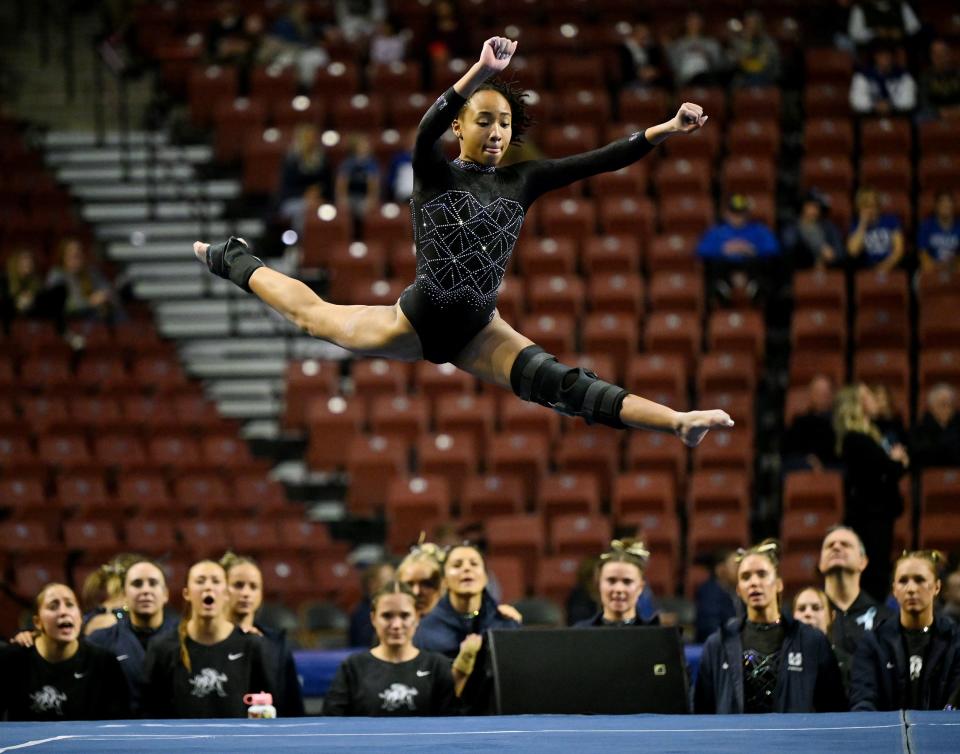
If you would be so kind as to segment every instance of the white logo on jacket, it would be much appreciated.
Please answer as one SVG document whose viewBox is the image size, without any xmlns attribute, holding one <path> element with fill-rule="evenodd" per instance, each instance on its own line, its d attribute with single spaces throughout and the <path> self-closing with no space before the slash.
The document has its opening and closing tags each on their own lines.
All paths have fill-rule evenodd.
<svg viewBox="0 0 960 754">
<path fill-rule="evenodd" d="M 409 710 L 415 710 L 415 698 L 418 694 L 418 690 L 401 683 L 392 683 L 390 687 L 381 692 L 378 696 L 383 700 L 382 709 L 386 711 L 394 711 L 405 707 Z"/>
<path fill-rule="evenodd" d="M 919 655 L 911 655 L 909 659 L 910 680 L 914 681 L 920 678 L 923 666 L 923 657 Z"/>
<path fill-rule="evenodd" d="M 225 697 L 226 695 L 223 685 L 228 679 L 226 675 L 210 668 L 205 668 L 198 674 L 188 680 L 193 687 L 191 694 L 196 697 L 201 698 L 206 697 L 214 693 L 221 697 Z"/>
<path fill-rule="evenodd" d="M 32 701 L 31 710 L 35 712 L 42 713 L 54 711 L 59 715 L 63 715 L 62 705 L 67 699 L 67 695 L 50 685 L 46 685 L 29 697 Z"/>
<path fill-rule="evenodd" d="M 788 670 L 792 671 L 801 672 L 803 671 L 803 660 L 801 652 L 788 652 Z"/>
</svg>

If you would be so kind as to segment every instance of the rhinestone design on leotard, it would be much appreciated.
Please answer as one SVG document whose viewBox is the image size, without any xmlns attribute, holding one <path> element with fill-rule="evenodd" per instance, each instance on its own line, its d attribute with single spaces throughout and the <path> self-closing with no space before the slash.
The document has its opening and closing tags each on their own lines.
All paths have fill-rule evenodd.
<svg viewBox="0 0 960 754">
<path fill-rule="evenodd" d="M 450 190 L 423 204 L 415 214 L 418 259 L 417 284 L 436 302 L 443 305 L 464 304 L 480 310 L 494 305 L 511 254 L 520 232 L 524 218 L 524 208 L 519 202 L 501 197 L 484 206 L 469 192 Z"/>
</svg>

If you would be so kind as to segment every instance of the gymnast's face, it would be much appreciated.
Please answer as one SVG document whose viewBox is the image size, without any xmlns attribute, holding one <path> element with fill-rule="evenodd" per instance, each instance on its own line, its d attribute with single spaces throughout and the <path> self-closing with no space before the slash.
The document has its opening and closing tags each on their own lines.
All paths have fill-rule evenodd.
<svg viewBox="0 0 960 754">
<path fill-rule="evenodd" d="M 42 635 L 59 644 L 68 644 L 78 639 L 81 630 L 82 618 L 75 595 L 69 587 L 61 584 L 53 584 L 45 589 L 38 601 L 37 613 L 34 617 L 34 626 Z"/>
<path fill-rule="evenodd" d="M 902 612 L 914 615 L 920 615 L 928 611 L 932 611 L 933 602 L 940 591 L 941 584 L 929 562 L 921 558 L 910 557 L 900 561 L 897 565 L 894 577 L 893 594 L 899 605 Z"/>
<path fill-rule="evenodd" d="M 124 594 L 127 606 L 135 622 L 141 621 L 146 622 L 155 616 L 162 613 L 163 608 L 168 600 L 168 592 L 163 572 L 150 562 L 139 562 L 132 565 L 126 572 L 124 582 Z"/>
<path fill-rule="evenodd" d="M 823 600 L 819 592 L 814 589 L 805 589 L 797 595 L 794 605 L 794 618 L 815 628 L 826 634 L 829 628 L 829 617 L 828 606 Z"/>
<path fill-rule="evenodd" d="M 635 616 L 637 601 L 644 587 L 644 581 L 642 572 L 637 566 L 631 563 L 619 562 L 608 562 L 602 566 L 599 576 L 599 591 L 605 619 L 618 621 L 629 620 Z"/>
<path fill-rule="evenodd" d="M 454 131 L 460 141 L 460 158 L 487 166 L 496 166 L 501 161 L 512 139 L 512 111 L 506 98 L 498 92 L 491 90 L 482 90 L 477 92 L 470 98 L 453 123 Z"/>
<path fill-rule="evenodd" d="M 231 613 L 236 617 L 241 618 L 256 612 L 262 604 L 262 576 L 259 568 L 251 563 L 240 563 L 230 568 L 227 578 L 230 608 Z"/>
<path fill-rule="evenodd" d="M 379 597 L 371 614 L 371 619 L 379 641 L 381 645 L 397 648 L 409 645 L 412 641 L 418 625 L 418 616 L 414 600 L 410 595 L 402 593 L 384 594 Z"/>
<path fill-rule="evenodd" d="M 741 560 L 738 571 L 738 581 L 737 588 L 738 594 L 750 611 L 763 612 L 777 605 L 777 596 L 783 589 L 783 584 L 769 558 L 759 554 L 750 554 Z"/>
<path fill-rule="evenodd" d="M 488 581 L 483 559 L 479 552 L 472 547 L 454 547 L 450 552 L 445 562 L 445 578 L 447 587 L 450 592 L 461 595 L 473 595 L 481 593 L 486 586 Z"/>
<path fill-rule="evenodd" d="M 431 611 L 440 599 L 441 578 L 437 567 L 424 560 L 413 560 L 401 568 L 397 574 L 397 579 L 410 588 L 415 597 L 417 613 L 421 616 Z"/>
<path fill-rule="evenodd" d="M 187 585 L 184 589 L 183 594 L 184 599 L 190 603 L 193 616 L 208 619 L 221 616 L 226 606 L 227 596 L 226 575 L 223 569 L 219 564 L 209 561 L 202 561 L 192 567 L 188 575 Z"/>
</svg>

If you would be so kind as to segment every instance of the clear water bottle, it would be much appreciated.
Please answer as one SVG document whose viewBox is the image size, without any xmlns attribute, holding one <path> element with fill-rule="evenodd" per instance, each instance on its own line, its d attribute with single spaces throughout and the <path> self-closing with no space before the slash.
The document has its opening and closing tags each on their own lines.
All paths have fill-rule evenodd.
<svg viewBox="0 0 960 754">
<path fill-rule="evenodd" d="M 270 693 L 262 692 L 246 694 L 243 698 L 243 703 L 249 706 L 248 713 L 248 719 L 273 719 L 277 717 L 277 712 Z"/>
</svg>

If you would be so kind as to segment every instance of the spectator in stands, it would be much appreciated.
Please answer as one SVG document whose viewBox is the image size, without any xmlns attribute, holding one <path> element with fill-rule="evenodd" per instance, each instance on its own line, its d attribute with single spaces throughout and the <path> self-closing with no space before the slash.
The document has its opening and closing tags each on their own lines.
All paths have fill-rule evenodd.
<svg viewBox="0 0 960 754">
<path fill-rule="evenodd" d="M 313 124 L 301 124 L 295 129 L 290 149 L 283 163 L 278 198 L 278 214 L 289 223 L 298 234 L 302 235 L 306 210 L 320 203 L 321 200 L 333 201 L 333 177 L 326 153 L 321 143 L 318 129 Z"/>
<path fill-rule="evenodd" d="M 787 226 L 782 235 L 782 244 L 785 251 L 791 255 L 794 267 L 799 268 L 822 268 L 839 263 L 844 257 L 844 246 L 838 229 L 829 217 L 829 199 L 815 188 L 803 196 L 799 219 Z"/>
<path fill-rule="evenodd" d="M 341 164 L 337 175 L 336 188 L 337 203 L 342 206 L 348 206 L 354 221 L 355 229 L 362 228 L 363 218 L 375 207 L 380 195 L 380 172 L 379 167 L 371 151 L 369 140 L 364 135 L 355 135 L 350 138 L 347 156 Z"/>
<path fill-rule="evenodd" d="M 934 213 L 921 224 L 918 234 L 917 246 L 922 270 L 926 271 L 937 268 L 956 269 L 960 266 L 960 218 L 957 217 L 954 198 L 949 191 L 940 191 L 936 196 Z"/>
<path fill-rule="evenodd" d="M 915 464 L 918 468 L 943 467 L 960 467 L 960 420 L 956 408 L 956 392 L 953 387 L 945 383 L 939 383 L 928 390 L 926 398 L 927 408 L 914 431 L 912 446 Z"/>
<path fill-rule="evenodd" d="M 421 619 L 435 607 L 442 596 L 443 564 L 446 552 L 433 543 L 426 542 L 422 536 L 420 541 L 401 562 L 396 571 L 396 578 L 411 590 L 415 598 L 417 613 Z"/>
<path fill-rule="evenodd" d="M 227 617 L 245 633 L 262 637 L 262 651 L 267 669 L 272 675 L 272 686 L 275 690 L 274 705 L 280 717 L 305 716 L 305 711 L 300 684 L 290 644 L 285 630 L 270 628 L 256 620 L 257 613 L 263 602 L 263 578 L 259 567 L 251 558 L 228 552 L 221 558 L 220 563 L 226 573 L 228 593 Z"/>
<path fill-rule="evenodd" d="M 226 572 L 217 562 L 198 561 L 190 568 L 184 590 L 185 612 L 177 633 L 154 640 L 147 649 L 143 706 L 145 716 L 155 718 L 193 718 L 248 717 L 242 696 L 252 692 L 275 692 L 263 655 L 261 637 L 243 632 L 225 616 L 228 599 Z"/>
<path fill-rule="evenodd" d="M 832 622 L 829 634 L 846 686 L 849 681 L 850 667 L 853 655 L 864 634 L 875 629 L 878 624 L 891 615 L 888 609 L 860 588 L 861 576 L 868 564 L 867 553 L 862 541 L 854 530 L 845 526 L 834 526 L 829 530 L 822 543 L 818 568 L 824 579 L 824 592 L 828 597 Z"/>
<path fill-rule="evenodd" d="M 707 638 L 730 620 L 738 615 L 738 609 L 741 605 L 736 595 L 737 578 L 738 552 L 731 550 L 724 550 L 714 555 L 710 578 L 697 588 L 695 597 L 696 611 L 696 630 L 695 639 L 697 643 L 704 643 Z"/>
<path fill-rule="evenodd" d="M 469 39 L 469 35 L 464 27 L 460 16 L 452 0 L 438 0 L 431 4 L 432 13 L 429 19 L 427 39 L 430 40 L 426 47 L 427 57 L 425 62 L 435 72 L 439 71 L 448 64 L 451 59 L 460 57 L 468 54 L 467 44 Z"/>
<path fill-rule="evenodd" d="M 88 636 L 89 643 L 107 650 L 117 658 L 126 677 L 128 685 L 131 710 L 135 716 L 139 714 L 142 690 L 145 680 L 144 669 L 147 648 L 152 641 L 165 635 L 175 633 L 179 621 L 177 615 L 164 612 L 169 596 L 163 571 L 153 560 L 142 558 L 127 567 L 122 578 L 126 608 L 126 614 L 112 626 L 95 631 Z"/>
<path fill-rule="evenodd" d="M 387 5 L 385 0 L 335 0 L 334 7 L 336 22 L 342 34 L 349 42 L 359 42 L 368 40 L 375 30 L 378 24 L 386 20 L 387 16 Z"/>
<path fill-rule="evenodd" d="M 269 31 L 267 41 L 273 49 L 262 57 L 267 57 L 272 65 L 282 66 L 295 65 L 298 72 L 298 79 L 301 86 L 308 90 L 312 85 L 317 70 L 328 63 L 330 58 L 326 50 L 320 45 L 321 31 L 310 18 L 309 4 L 304 0 L 291 1 L 286 14 L 277 19 Z"/>
<path fill-rule="evenodd" d="M 955 120 L 960 118 L 960 67 L 956 64 L 952 49 L 945 40 L 939 39 L 932 42 L 930 48 L 930 65 L 921 76 L 921 108 L 923 116 L 928 117 Z"/>
<path fill-rule="evenodd" d="M 378 591 L 387 583 L 395 579 L 395 568 L 390 562 L 380 562 L 369 565 L 362 575 L 363 597 L 350 616 L 349 635 L 349 644 L 353 647 L 371 647 L 374 639 L 374 627 L 370 619 L 372 613 L 371 596 Z"/>
<path fill-rule="evenodd" d="M 749 199 L 741 194 L 734 194 L 729 199 L 724 221 L 708 229 L 698 243 L 697 254 L 705 263 L 708 279 L 712 293 L 728 301 L 736 290 L 743 290 L 751 300 L 770 286 L 772 261 L 780 254 L 780 246 L 772 231 L 761 222 L 751 218 Z"/>
<path fill-rule="evenodd" d="M 864 589 L 875 598 L 884 598 L 890 583 L 890 554 L 892 549 L 894 521 L 903 513 L 904 507 L 898 483 L 910 464 L 905 446 L 887 444 L 875 422 L 878 410 L 876 398 L 866 385 L 856 385 L 842 389 L 837 397 L 834 420 L 838 451 L 844 470 L 845 513 L 844 523 L 854 529 L 863 542 L 868 561 L 862 580 Z"/>
<path fill-rule="evenodd" d="M 890 446 L 900 444 L 906 447 L 909 441 L 908 434 L 898 409 L 894 405 L 893 396 L 890 389 L 885 384 L 874 384 L 869 387 L 877 402 L 877 413 L 874 421 L 884 440 Z"/>
<path fill-rule="evenodd" d="M 943 599 L 943 606 L 942 610 L 944 614 L 958 624 L 960 624 L 960 568 L 948 574 L 944 580 L 944 587 L 942 595 Z"/>
<path fill-rule="evenodd" d="M 48 289 L 62 289 L 65 296 L 64 315 L 69 319 L 78 319 L 107 321 L 115 318 L 119 313 L 112 289 L 108 281 L 91 263 L 81 241 L 75 238 L 67 238 L 60 243 L 58 257 L 58 266 L 50 271 L 46 283 Z"/>
<path fill-rule="evenodd" d="M 654 36 L 648 20 L 639 20 L 634 22 L 630 33 L 624 36 L 619 48 L 621 64 L 621 75 L 624 86 L 637 88 L 656 87 L 665 85 L 665 63 L 663 50 Z"/>
<path fill-rule="evenodd" d="M 386 200 L 398 203 L 407 203 L 412 195 L 414 186 L 413 155 L 413 143 L 414 135 L 407 136 L 407 143 L 403 144 L 399 150 L 392 155 L 387 171 L 386 178 L 384 182 L 384 196 Z"/>
<path fill-rule="evenodd" d="M 733 85 L 738 87 L 757 86 L 770 86 L 776 84 L 780 75 L 780 52 L 776 41 L 765 31 L 763 16 L 758 10 L 750 10 L 744 16 L 742 24 L 738 21 L 731 25 L 731 37 L 727 53 L 733 70 Z"/>
<path fill-rule="evenodd" d="M 258 63 L 269 59 L 272 52 L 271 45 L 265 45 L 264 24 L 262 16 L 257 13 L 241 14 L 233 0 L 226 0 L 220 3 L 217 18 L 207 27 L 206 34 L 207 55 L 210 62 L 221 65 L 236 67 L 238 75 L 238 93 L 248 93 L 250 88 L 250 75 L 254 66 Z"/>
<path fill-rule="evenodd" d="M 872 64 L 865 66 L 854 72 L 851 82 L 849 95 L 851 108 L 857 115 L 872 115 L 887 116 L 907 114 L 913 111 L 917 105 L 917 89 L 916 82 L 910 72 L 897 64 L 894 50 L 886 45 L 878 45 L 874 51 L 872 57 Z"/>
<path fill-rule="evenodd" d="M 72 590 L 63 584 L 53 583 L 45 586 L 36 597 L 33 622 L 37 632 L 36 640 L 31 647 L 11 645 L 0 648 L 0 671 L 3 681 L 0 691 L 0 719 L 35 721 L 102 719 L 119 719 L 129 716 L 128 687 L 119 663 L 109 651 L 89 644 L 80 637 L 81 615 L 77 599 Z"/>
<path fill-rule="evenodd" d="M 81 604 L 84 611 L 83 622 L 83 634 L 88 635 L 97 630 L 109 627 L 125 617 L 126 598 L 123 585 L 126 568 L 139 560 L 140 556 L 124 553 L 115 557 L 92 573 L 85 579 L 81 592 Z"/>
<path fill-rule="evenodd" d="M 865 45 L 878 40 L 884 40 L 897 43 L 902 42 L 918 33 L 921 29 L 921 23 L 908 3 L 895 0 L 865 0 L 864 2 L 856 3 L 851 7 L 848 22 L 848 36 L 858 45 Z"/>
<path fill-rule="evenodd" d="M 10 318 L 14 316 L 35 317 L 47 316 L 51 314 L 44 305 L 44 281 L 39 269 L 35 253 L 26 247 L 13 250 L 6 262 L 6 273 L 2 298 L 4 302 L 3 313 L 4 318 Z"/>
<path fill-rule="evenodd" d="M 904 255 L 905 245 L 901 222 L 895 215 L 881 212 L 879 197 L 876 191 L 869 187 L 863 187 L 856 194 L 857 215 L 853 221 L 846 243 L 846 250 L 851 263 L 855 266 L 866 267 L 873 267 L 881 271 L 889 271 L 897 267 Z"/>
<path fill-rule="evenodd" d="M 832 467 L 838 464 L 835 436 L 833 426 L 834 387 L 829 377 L 819 373 L 811 379 L 808 389 L 808 402 L 806 411 L 796 416 L 785 434 L 782 449 L 784 470 L 821 470 L 825 467 Z"/>
<path fill-rule="evenodd" d="M 408 29 L 396 29 L 391 20 L 385 20 L 378 24 L 370 42 L 370 62 L 374 64 L 395 64 L 403 62 L 406 57 L 407 47 L 412 37 L 412 32 Z"/>
<path fill-rule="evenodd" d="M 444 582 L 446 593 L 431 612 L 424 617 L 413 641 L 419 648 L 440 653 L 454 660 L 453 671 L 456 687 L 462 689 L 461 698 L 467 714 L 485 714 L 490 711 L 492 688 L 491 670 L 488 664 L 486 647 L 482 641 L 482 634 L 490 628 L 511 629 L 521 627 L 518 621 L 502 616 L 495 601 L 486 591 L 487 577 L 484 559 L 478 548 L 468 543 L 451 548 L 444 562 Z"/>
<path fill-rule="evenodd" d="M 723 52 L 718 40 L 704 34 L 704 18 L 699 12 L 691 11 L 685 16 L 684 33 L 668 45 L 667 53 L 673 74 L 674 82 L 677 88 L 692 85 L 708 85 L 721 80 L 723 72 Z"/>
<path fill-rule="evenodd" d="M 600 556 L 598 568 L 595 573 L 601 608 L 593 617 L 578 622 L 575 627 L 612 626 L 629 626 L 660 625 L 659 617 L 655 615 L 651 620 L 645 620 L 638 614 L 637 607 L 638 599 L 645 586 L 644 573 L 651 553 L 641 541 L 626 539 L 612 541 L 608 550 Z"/>
<path fill-rule="evenodd" d="M 796 594 L 792 604 L 792 614 L 795 620 L 799 621 L 819 630 L 825 635 L 829 637 L 832 620 L 832 616 L 828 597 L 822 590 L 816 587 L 807 587 Z"/>
<path fill-rule="evenodd" d="M 900 607 L 898 619 L 885 622 L 864 637 L 854 657 L 850 692 L 851 704 L 853 711 L 880 711 L 905 709 L 940 710 L 955 702 L 960 683 L 960 637 L 957 626 L 948 618 L 935 612 L 934 604 L 941 587 L 939 572 L 945 561 L 940 552 L 925 550 L 904 553 L 897 561 L 894 569 L 893 592 Z"/>
<path fill-rule="evenodd" d="M 339 668 L 324 699 L 323 712 L 325 716 L 432 716 L 453 714 L 456 703 L 454 681 L 449 662 L 442 654 L 418 649 L 413 642 L 419 620 L 415 597 L 407 587 L 398 581 L 388 581 L 372 595 L 370 620 L 376 629 L 378 645 L 368 651 L 351 655 Z"/>
<path fill-rule="evenodd" d="M 729 714 L 779 712 L 821 712 L 846 710 L 847 706 L 836 660 L 826 637 L 820 632 L 782 613 L 780 605 L 783 583 L 779 576 L 779 545 L 774 539 L 765 541 L 743 552 L 738 565 L 737 592 L 746 607 L 746 618 L 734 618 L 709 637 L 704 646 L 694 694 L 694 712 L 698 714 Z M 783 672 L 784 661 L 791 672 Z"/>
</svg>

